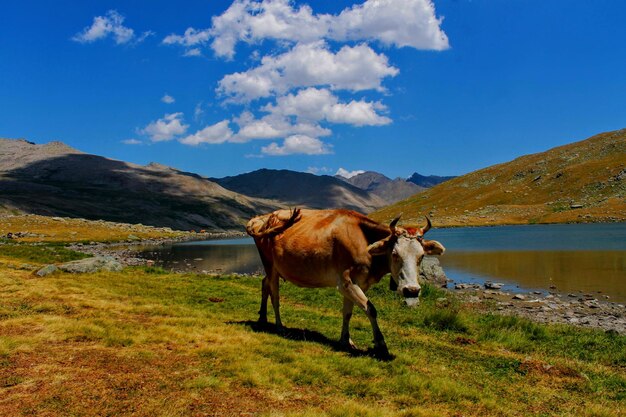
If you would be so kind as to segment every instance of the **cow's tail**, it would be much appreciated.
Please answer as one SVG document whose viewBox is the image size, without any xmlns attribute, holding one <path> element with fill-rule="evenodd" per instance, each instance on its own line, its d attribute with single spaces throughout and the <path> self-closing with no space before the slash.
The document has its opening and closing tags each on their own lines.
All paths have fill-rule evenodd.
<svg viewBox="0 0 626 417">
<path fill-rule="evenodd" d="M 247 227 L 246 230 L 249 235 L 255 238 L 261 238 L 275 236 L 283 232 L 297 222 L 301 217 L 301 210 L 298 208 L 294 208 L 291 212 L 291 214 L 289 218 L 285 220 L 279 219 L 275 213 L 272 213 L 266 221 L 263 226 L 255 230 L 251 227 Z"/>
</svg>

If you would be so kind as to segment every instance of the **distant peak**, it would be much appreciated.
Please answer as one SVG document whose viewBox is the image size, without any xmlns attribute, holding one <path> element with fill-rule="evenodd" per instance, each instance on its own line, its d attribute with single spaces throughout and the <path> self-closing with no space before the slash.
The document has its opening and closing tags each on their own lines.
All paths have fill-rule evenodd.
<svg viewBox="0 0 626 417">
<path fill-rule="evenodd" d="M 79 152 L 78 150 L 60 141 L 51 141 L 46 144 L 40 145 L 44 148 L 48 150 L 64 151 Z"/>
<path fill-rule="evenodd" d="M 174 168 L 168 166 L 157 162 L 151 162 L 146 165 L 146 166 L 150 168 L 158 169 L 163 170 L 173 170 Z"/>
</svg>

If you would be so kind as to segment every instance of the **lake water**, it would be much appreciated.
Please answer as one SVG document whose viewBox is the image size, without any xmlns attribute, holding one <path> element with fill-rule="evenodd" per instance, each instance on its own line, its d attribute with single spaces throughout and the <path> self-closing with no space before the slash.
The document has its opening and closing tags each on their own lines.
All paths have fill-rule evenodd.
<svg viewBox="0 0 626 417">
<path fill-rule="evenodd" d="M 626 302 L 626 223 L 611 224 L 579 224 L 508 226 L 467 228 L 431 229 L 427 238 L 440 241 L 446 248 L 446 254 L 439 258 L 448 277 L 455 282 L 482 283 L 487 280 L 505 283 L 505 289 L 546 290 L 555 285 L 559 292 L 574 293 L 588 293 L 609 295 L 612 301 Z M 191 242 L 146 249 L 143 256 L 155 260 L 166 269 L 201 271 L 252 273 L 262 273 L 262 266 L 252 238 Z"/>
</svg>

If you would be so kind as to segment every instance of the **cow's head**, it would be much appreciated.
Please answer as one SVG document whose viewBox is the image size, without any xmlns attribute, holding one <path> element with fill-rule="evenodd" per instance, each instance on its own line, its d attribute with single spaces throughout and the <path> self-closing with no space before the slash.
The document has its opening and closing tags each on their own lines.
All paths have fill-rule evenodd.
<svg viewBox="0 0 626 417">
<path fill-rule="evenodd" d="M 439 242 L 432 240 L 426 240 L 422 237 L 431 227 L 431 223 L 427 216 L 427 223 L 425 227 L 408 228 L 396 227 L 400 217 L 400 215 L 389 224 L 390 232 L 389 236 L 368 246 L 368 252 L 374 256 L 387 256 L 392 278 L 392 287 L 395 287 L 398 293 L 405 297 L 407 304 L 411 306 L 418 304 L 421 287 L 418 280 L 419 274 L 419 268 L 424 255 L 442 255 L 446 249 Z"/>
</svg>

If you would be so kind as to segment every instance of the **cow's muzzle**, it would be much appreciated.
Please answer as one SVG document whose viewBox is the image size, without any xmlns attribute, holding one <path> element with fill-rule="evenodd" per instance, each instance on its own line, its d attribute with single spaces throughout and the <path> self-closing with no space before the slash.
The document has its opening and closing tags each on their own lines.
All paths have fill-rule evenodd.
<svg viewBox="0 0 626 417">
<path fill-rule="evenodd" d="M 404 297 L 404 300 L 407 306 L 411 307 L 415 307 L 419 304 L 419 300 L 420 288 L 416 287 L 406 287 L 402 289 L 402 293 Z"/>
<path fill-rule="evenodd" d="M 405 298 L 418 298 L 420 293 L 421 289 L 417 287 L 407 287 L 403 288 L 402 293 Z"/>
</svg>

